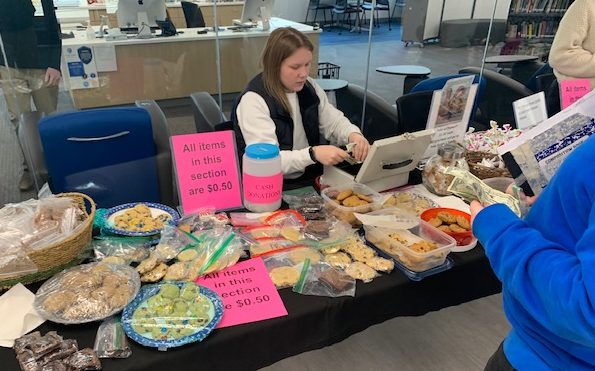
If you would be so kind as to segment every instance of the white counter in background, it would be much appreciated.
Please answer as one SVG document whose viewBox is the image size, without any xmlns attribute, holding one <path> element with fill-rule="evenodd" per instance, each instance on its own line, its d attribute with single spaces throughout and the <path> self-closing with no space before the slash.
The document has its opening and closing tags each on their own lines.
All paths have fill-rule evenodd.
<svg viewBox="0 0 595 371">
<path fill-rule="evenodd" d="M 184 33 L 171 37 L 159 37 L 148 39 L 132 39 L 117 41 L 108 41 L 99 38 L 87 40 L 85 31 L 74 31 L 75 38 L 63 40 L 63 48 L 72 48 L 84 45 L 89 47 L 113 45 L 116 53 L 117 71 L 98 72 L 99 88 L 71 90 L 74 105 L 79 108 L 107 106 L 132 103 L 138 99 L 168 99 L 186 97 L 197 91 L 206 91 L 212 94 L 217 93 L 217 73 L 216 64 L 215 33 L 197 34 L 197 29 L 179 29 Z M 253 30 L 245 32 L 235 32 L 228 30 L 219 32 L 221 60 L 221 87 L 223 93 L 241 92 L 250 79 L 260 71 L 260 54 L 271 31 Z M 271 18 L 271 29 L 278 27 L 291 26 L 304 32 L 315 46 L 314 61 L 311 74 L 315 77 L 317 70 L 319 36 L 320 30 L 315 30 L 310 26 L 278 18 Z M 67 70 L 64 70 L 65 84 L 69 86 Z"/>
</svg>

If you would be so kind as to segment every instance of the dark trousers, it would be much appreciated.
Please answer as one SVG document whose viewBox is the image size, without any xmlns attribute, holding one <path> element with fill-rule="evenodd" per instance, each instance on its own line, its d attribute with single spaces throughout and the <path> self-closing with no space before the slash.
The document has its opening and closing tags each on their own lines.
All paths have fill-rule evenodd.
<svg viewBox="0 0 595 371">
<path fill-rule="evenodd" d="M 495 353 L 491 357 L 488 361 L 483 371 L 513 371 L 515 370 L 512 366 L 507 359 L 503 349 L 503 343 L 502 341 Z"/>
</svg>

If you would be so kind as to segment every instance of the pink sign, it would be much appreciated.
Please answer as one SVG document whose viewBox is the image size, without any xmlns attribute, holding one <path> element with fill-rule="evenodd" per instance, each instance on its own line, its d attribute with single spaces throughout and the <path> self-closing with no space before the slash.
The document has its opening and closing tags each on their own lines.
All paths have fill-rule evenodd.
<svg viewBox="0 0 595 371">
<path fill-rule="evenodd" d="M 565 80 L 560 82 L 561 108 L 564 109 L 572 104 L 585 95 L 591 90 L 590 83 L 589 79 L 578 79 L 574 80 Z"/>
<path fill-rule="evenodd" d="M 216 328 L 221 328 L 273 318 L 284 316 L 288 314 L 276 288 L 269 277 L 267 270 L 261 258 L 253 258 L 221 271 L 208 274 L 200 278 L 195 282 L 211 289 L 221 296 L 224 306 L 224 316 Z"/>
<path fill-rule="evenodd" d="M 281 199 L 282 195 L 283 177 L 282 173 L 280 172 L 276 175 L 265 177 L 254 176 L 249 174 L 243 173 L 244 198 L 251 203 L 264 204 L 276 202 Z"/>
<path fill-rule="evenodd" d="M 184 215 L 199 210 L 200 208 L 212 206 L 219 210 L 224 210 L 242 207 L 241 189 L 234 131 L 219 131 L 213 132 L 171 136 L 171 146 L 174 157 L 178 184 L 179 196 Z"/>
</svg>

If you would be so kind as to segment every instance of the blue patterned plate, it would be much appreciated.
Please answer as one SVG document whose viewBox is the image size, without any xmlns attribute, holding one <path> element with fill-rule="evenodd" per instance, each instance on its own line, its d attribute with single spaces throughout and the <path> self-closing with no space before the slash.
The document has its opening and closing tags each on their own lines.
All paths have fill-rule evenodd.
<svg viewBox="0 0 595 371">
<path fill-rule="evenodd" d="M 128 213 L 134 212 L 135 208 L 144 205 L 149 208 L 152 218 L 161 218 L 163 221 L 177 223 L 179 216 L 175 210 L 165 205 L 148 202 L 136 202 L 124 204 L 110 208 L 105 214 L 106 226 L 101 229 L 104 231 L 113 234 L 128 236 L 150 236 L 160 233 L 161 228 L 154 228 L 141 231 L 123 228 L 118 226 L 116 220 L 120 216 L 124 216 Z"/>
<path fill-rule="evenodd" d="M 168 282 L 143 286 L 134 300 L 124 308 L 121 318 L 122 327 L 129 338 L 142 345 L 153 347 L 163 350 L 202 340 L 215 328 L 222 318 L 224 308 L 220 297 L 211 289 L 188 282 Z M 180 290 L 186 285 L 193 285 L 203 295 L 201 304 L 208 307 L 207 314 L 208 318 L 199 325 L 193 322 L 197 319 L 190 314 L 190 308 L 185 312 L 172 313 L 165 309 L 168 304 L 148 307 L 151 298 L 163 299 L 157 296 L 163 286 L 168 284 L 177 286 Z M 170 301 L 172 305 L 181 301 L 196 303 L 201 300 L 196 299 L 185 300 L 180 296 Z M 164 311 L 156 315 L 151 313 L 153 310 Z M 141 312 L 134 316 L 137 310 Z M 136 331 L 140 329 L 144 332 Z"/>
</svg>

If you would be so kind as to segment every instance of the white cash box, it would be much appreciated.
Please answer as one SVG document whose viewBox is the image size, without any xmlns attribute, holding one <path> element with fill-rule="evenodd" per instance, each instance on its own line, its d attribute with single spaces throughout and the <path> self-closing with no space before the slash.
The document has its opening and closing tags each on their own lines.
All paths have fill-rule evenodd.
<svg viewBox="0 0 595 371">
<path fill-rule="evenodd" d="M 350 164 L 346 162 L 333 166 L 324 166 L 324 171 L 320 183 L 331 186 L 339 186 L 354 182 L 364 184 L 376 191 L 381 191 L 401 186 L 407 183 L 410 171 L 417 166 L 430 142 L 434 133 L 433 129 L 407 133 L 398 136 L 377 140 L 371 145 L 370 150 L 364 162 L 360 164 Z"/>
</svg>

